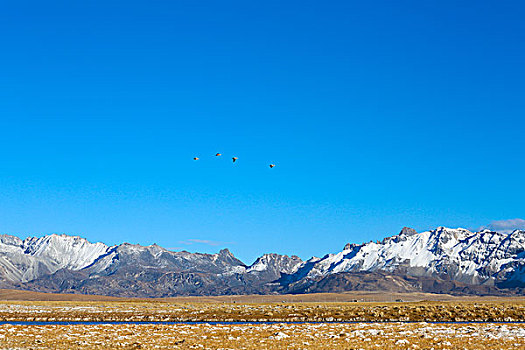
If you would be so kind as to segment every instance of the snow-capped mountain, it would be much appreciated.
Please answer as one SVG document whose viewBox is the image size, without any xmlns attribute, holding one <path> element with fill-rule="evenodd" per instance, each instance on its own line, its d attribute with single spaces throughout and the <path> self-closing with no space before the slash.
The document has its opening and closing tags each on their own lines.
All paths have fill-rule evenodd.
<svg viewBox="0 0 525 350">
<path fill-rule="evenodd" d="M 19 286 L 44 291 L 76 292 L 133 296 L 162 296 L 186 294 L 205 294 L 256 293 L 266 289 L 261 285 L 278 279 L 282 273 L 290 273 L 302 262 L 299 258 L 275 254 L 268 254 L 261 257 L 251 266 L 247 266 L 235 257 L 227 248 L 216 254 L 191 253 L 184 251 L 173 252 L 157 245 L 144 246 L 125 243 L 115 246 L 108 246 L 102 243 L 91 243 L 80 237 L 54 234 L 38 238 L 32 237 L 23 240 L 11 235 L 0 235 L 0 282 L 7 287 Z"/>
<path fill-rule="evenodd" d="M 61 269 L 79 270 L 88 266 L 102 255 L 107 253 L 110 247 L 102 243 L 90 243 L 85 239 L 77 236 L 59 235 L 53 234 L 39 238 L 31 237 L 24 240 L 14 236 L 6 235 L 0 235 L 0 276 L 9 281 L 18 282 L 26 282 L 45 275 L 53 273 Z"/>
<path fill-rule="evenodd" d="M 314 280 L 327 275 L 345 272 L 355 272 L 359 271 L 374 272 L 379 271 L 416 276 L 438 277 L 470 284 L 492 284 L 511 278 L 521 284 L 525 283 L 524 275 L 515 268 L 519 266 L 522 270 L 525 262 L 525 231 L 515 231 L 511 234 L 501 233 L 485 230 L 478 232 L 471 232 L 465 229 L 451 229 L 443 227 L 420 233 L 408 228 L 403 229 L 400 234 L 389 237 L 380 242 L 371 242 L 359 245 L 347 244 L 343 250 L 336 254 L 329 254 L 317 261 L 304 263 L 298 269 L 297 276 L 291 276 L 294 281 L 305 279 Z"/>
<path fill-rule="evenodd" d="M 183 295 L 195 295 L 340 291 L 355 289 L 377 290 L 491 293 L 505 287 L 522 292 L 525 287 L 525 231 L 515 231 L 510 234 L 485 230 L 479 232 L 441 227 L 420 233 L 405 227 L 400 233 L 376 242 L 361 244 L 347 244 L 341 252 L 303 261 L 296 256 L 265 254 L 248 267 L 225 248 L 216 254 L 206 254 L 170 251 L 157 245 L 143 246 L 126 243 L 110 247 L 102 243 L 91 243 L 80 237 L 61 235 L 51 235 L 38 238 L 31 237 L 23 240 L 14 236 L 0 235 L 0 286 L 44 291 L 148 297 Z"/>
<path fill-rule="evenodd" d="M 301 265 L 302 261 L 298 256 L 293 256 L 289 257 L 285 255 L 281 255 L 273 253 L 271 254 L 265 254 L 257 259 L 249 268 L 247 268 L 246 272 L 255 272 L 272 271 L 276 273 L 282 273 L 291 274 L 297 271 L 297 268 Z"/>
</svg>

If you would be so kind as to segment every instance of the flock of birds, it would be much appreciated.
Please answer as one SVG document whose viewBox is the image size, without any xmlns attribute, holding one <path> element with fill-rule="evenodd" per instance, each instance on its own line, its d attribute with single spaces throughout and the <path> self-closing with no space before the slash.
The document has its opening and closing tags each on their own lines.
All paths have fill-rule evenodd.
<svg viewBox="0 0 525 350">
<path fill-rule="evenodd" d="M 232 162 L 235 163 L 238 159 L 238 157 L 232 157 Z M 215 156 L 218 157 L 222 156 L 222 154 L 220 153 L 216 153 Z M 270 169 L 271 168 L 275 167 L 275 164 L 269 164 Z M 196 161 L 200 159 L 199 157 L 194 157 L 193 160 Z"/>
</svg>

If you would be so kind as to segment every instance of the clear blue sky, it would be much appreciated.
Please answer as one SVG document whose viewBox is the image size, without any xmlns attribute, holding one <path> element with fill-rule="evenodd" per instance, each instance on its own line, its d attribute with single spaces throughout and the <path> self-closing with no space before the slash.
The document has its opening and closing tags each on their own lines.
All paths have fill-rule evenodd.
<svg viewBox="0 0 525 350">
<path fill-rule="evenodd" d="M 266 251 L 298 255 L 304 258 L 340 250 L 347 242 L 362 242 L 396 233 L 405 225 L 421 230 L 441 226 L 477 228 L 492 221 L 525 217 L 525 5 L 520 1 L 124 1 L 3 1 L 0 10 L 0 232 L 22 236 L 67 232 L 110 244 L 128 242 L 213 253 L 225 246 L 247 263 Z M 225 155 L 221 160 L 212 156 L 218 151 Z M 234 167 L 229 157 L 240 157 Z"/>
</svg>

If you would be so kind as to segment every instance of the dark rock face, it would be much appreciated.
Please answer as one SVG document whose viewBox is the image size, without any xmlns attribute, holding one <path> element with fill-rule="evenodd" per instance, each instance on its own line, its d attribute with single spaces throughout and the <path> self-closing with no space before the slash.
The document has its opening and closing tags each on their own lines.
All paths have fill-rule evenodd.
<svg viewBox="0 0 525 350">
<path fill-rule="evenodd" d="M 400 233 L 400 235 L 412 236 L 413 235 L 417 234 L 417 231 L 411 228 L 407 227 L 403 227 Z"/>
<path fill-rule="evenodd" d="M 505 295 L 518 294 L 520 291 L 512 290 L 513 291 L 499 289 L 493 286 L 479 285 L 471 285 L 456 281 L 444 280 L 439 278 L 423 277 L 417 277 L 406 275 L 400 275 L 381 272 L 356 272 L 350 273 L 346 272 L 329 275 L 305 287 L 290 291 L 296 293 L 313 293 L 334 292 L 339 293 L 349 291 L 380 291 L 394 293 L 419 292 L 462 295 L 468 294 L 483 295 Z"/>
<path fill-rule="evenodd" d="M 334 292 L 357 291 L 375 291 L 394 292 L 399 293 L 420 291 L 414 282 L 399 276 L 389 274 L 380 272 L 357 272 L 353 273 L 339 273 L 327 276 L 305 288 L 303 292 L 308 293 Z"/>
</svg>

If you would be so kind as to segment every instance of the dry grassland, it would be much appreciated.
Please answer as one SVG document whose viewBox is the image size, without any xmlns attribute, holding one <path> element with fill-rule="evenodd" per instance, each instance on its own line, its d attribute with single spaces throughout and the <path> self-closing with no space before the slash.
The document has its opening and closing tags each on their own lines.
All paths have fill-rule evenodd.
<svg viewBox="0 0 525 350">
<path fill-rule="evenodd" d="M 0 289 L 0 301 L 16 300 L 21 301 L 25 300 L 26 301 L 113 301 L 122 300 L 122 298 L 115 297 L 94 295 L 74 294 L 48 293 L 37 292 L 20 290 L 10 289 Z"/>
<path fill-rule="evenodd" d="M 93 302 L 33 301 L 12 301 L 0 303 L 0 321 L 32 321 L 43 322 L 66 321 L 163 321 L 168 322 L 191 321 L 207 322 L 220 321 L 254 321 L 299 322 L 309 321 L 324 322 L 359 321 L 374 322 L 384 322 L 411 321 L 415 322 L 446 321 L 456 321 L 508 322 L 525 321 L 525 300 L 480 301 L 401 302 L 385 303 L 370 302 L 346 303 L 252 303 L 248 304 L 228 303 L 188 303 L 132 301 L 120 302 L 105 301 Z"/>
<path fill-rule="evenodd" d="M 208 324 L 194 325 L 70 325 L 22 326 L 0 325 L 0 347 L 4 349 L 174 349 L 437 349 L 525 349 L 525 326 L 520 324 L 439 324 L 417 323 L 406 324 L 396 323 L 355 324 L 326 323 L 322 324 L 269 324 L 247 325 L 212 325 Z"/>
<path fill-rule="evenodd" d="M 211 296 L 186 296 L 163 298 L 124 298 L 96 295 L 74 294 L 46 293 L 11 289 L 0 289 L 0 301 L 113 301 L 149 301 L 187 303 L 222 303 L 226 302 L 233 303 L 266 303 L 287 302 L 291 303 L 312 302 L 350 302 L 354 301 L 365 302 L 392 302 L 396 300 L 411 301 L 420 301 L 424 300 L 433 301 L 493 301 L 498 300 L 502 301 L 517 300 L 525 300 L 525 298 L 515 298 L 491 296 L 484 297 L 474 296 L 457 296 L 446 294 L 420 293 L 421 292 L 405 293 L 387 293 L 379 291 L 350 291 L 342 293 L 322 293 L 300 294 L 270 295 L 233 295 Z"/>
<path fill-rule="evenodd" d="M 0 325 L 0 349 L 172 349 L 410 349 L 525 349 L 525 324 L 497 324 L 502 321 L 524 321 L 525 309 L 525 299 L 453 299 L 442 301 L 398 302 L 289 302 L 269 302 L 265 303 L 245 302 L 226 303 L 227 300 L 179 299 L 160 300 L 80 301 L 0 301 L 0 321 L 34 321 L 38 322 L 75 321 L 79 322 L 94 321 L 137 321 L 141 322 L 162 321 L 199 321 L 203 322 L 222 321 L 262 321 L 291 322 L 314 321 L 325 323 L 271 324 L 129 324 L 18 325 L 6 324 Z M 495 323 L 432 324 L 427 321 L 482 321 Z M 336 323 L 339 321 L 365 321 L 378 323 Z M 416 323 L 397 323 L 391 321 L 416 321 Z"/>
</svg>

